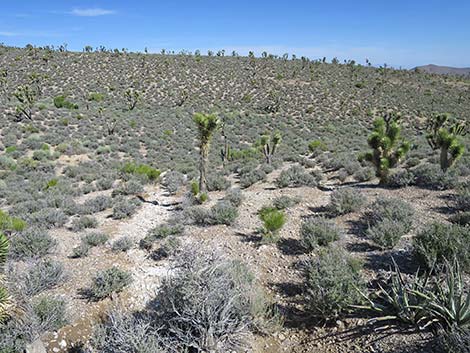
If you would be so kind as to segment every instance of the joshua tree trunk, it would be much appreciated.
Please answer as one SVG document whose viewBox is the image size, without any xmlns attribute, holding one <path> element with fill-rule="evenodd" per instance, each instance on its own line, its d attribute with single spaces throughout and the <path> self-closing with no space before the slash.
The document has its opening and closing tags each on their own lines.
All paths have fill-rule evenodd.
<svg viewBox="0 0 470 353">
<path fill-rule="evenodd" d="M 206 173 L 208 161 L 209 145 L 207 144 L 201 144 L 200 149 L 200 163 L 199 170 L 200 174 L 199 185 L 199 189 L 201 193 L 205 193 L 207 190 L 207 184 Z"/>
<path fill-rule="evenodd" d="M 440 162 L 441 170 L 444 172 L 446 172 L 448 168 L 449 164 L 448 155 L 448 149 L 443 146 L 441 147 L 440 156 Z"/>
</svg>

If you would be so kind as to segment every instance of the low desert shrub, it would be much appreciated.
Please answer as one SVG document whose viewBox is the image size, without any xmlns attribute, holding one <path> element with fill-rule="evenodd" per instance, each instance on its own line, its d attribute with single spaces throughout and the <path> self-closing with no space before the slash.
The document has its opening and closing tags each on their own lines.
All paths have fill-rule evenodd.
<svg viewBox="0 0 470 353">
<path fill-rule="evenodd" d="M 340 238 L 341 232 L 334 222 L 322 217 L 316 217 L 305 220 L 302 224 L 300 232 L 302 244 L 307 251 L 311 251 L 315 249 L 319 246 L 326 246 Z"/>
<path fill-rule="evenodd" d="M 282 171 L 279 176 L 276 180 L 276 184 L 279 188 L 294 187 L 308 186 L 312 187 L 316 187 L 318 183 L 318 177 L 309 172 L 301 166 L 295 165 L 286 170 Z"/>
<path fill-rule="evenodd" d="M 422 164 L 412 170 L 416 181 L 416 185 L 426 188 L 442 190 L 446 190 L 454 188 L 458 185 L 458 176 L 453 169 L 443 172 L 439 166 L 435 164 Z"/>
<path fill-rule="evenodd" d="M 128 181 L 120 184 L 117 188 L 113 190 L 112 195 L 114 197 L 121 195 L 135 195 L 143 192 L 144 188 L 140 182 L 134 179 L 132 179 Z"/>
<path fill-rule="evenodd" d="M 208 177 L 207 182 L 207 187 L 209 191 L 220 191 L 227 190 L 231 185 L 230 181 L 222 175 L 213 175 Z"/>
<path fill-rule="evenodd" d="M 82 214 L 89 215 L 106 210 L 107 208 L 111 207 L 112 203 L 112 199 L 107 196 L 101 195 L 91 199 L 85 201 L 81 208 Z"/>
<path fill-rule="evenodd" d="M 79 218 L 75 218 L 72 222 L 71 228 L 73 232 L 78 232 L 84 229 L 96 228 L 98 226 L 98 222 L 96 218 L 92 216 L 80 216 Z"/>
<path fill-rule="evenodd" d="M 233 206 L 235 207 L 239 207 L 241 204 L 243 200 L 243 195 L 240 189 L 232 189 L 228 190 L 224 198 L 225 201 L 229 203 Z"/>
<path fill-rule="evenodd" d="M 210 209 L 210 215 L 209 220 L 210 224 L 217 224 L 232 225 L 236 220 L 238 216 L 238 209 L 230 203 L 225 201 L 219 202 Z"/>
<path fill-rule="evenodd" d="M 249 340 L 252 332 L 268 332 L 274 329 L 279 320 L 274 308 L 245 266 L 238 262 L 230 260 L 225 256 L 211 249 L 197 250 L 186 248 L 177 256 L 173 274 L 165 279 L 155 299 L 151 303 L 149 310 L 138 315 L 129 313 L 115 312 L 100 326 L 92 341 L 95 348 L 101 352 L 108 353 L 123 350 L 139 353 L 161 352 L 206 351 L 222 352 L 241 351 L 249 348 Z M 170 351 L 165 347 L 171 347 Z"/>
<path fill-rule="evenodd" d="M 267 176 L 265 172 L 259 169 L 255 169 L 251 171 L 240 175 L 240 184 L 241 188 L 247 188 L 257 182 L 266 180 Z"/>
<path fill-rule="evenodd" d="M 56 331 L 66 325 L 68 321 L 66 317 L 66 303 L 63 299 L 49 296 L 42 296 L 33 302 L 33 308 L 32 308 L 39 325 L 41 329 L 37 331 Z"/>
<path fill-rule="evenodd" d="M 463 211 L 467 211 L 470 210 L 470 182 L 468 182 L 461 184 L 457 189 L 457 191 L 455 197 L 455 207 L 459 210 Z"/>
<path fill-rule="evenodd" d="M 330 202 L 328 208 L 331 213 L 335 215 L 342 215 L 354 212 L 360 211 L 366 202 L 366 198 L 358 191 L 351 188 L 342 188 L 336 190 L 331 193 Z"/>
<path fill-rule="evenodd" d="M 66 275 L 62 263 L 51 260 L 46 260 L 38 263 L 34 263 L 29 270 L 25 274 L 22 279 L 25 294 L 30 296 L 35 295 L 45 290 L 53 288 L 66 280 Z"/>
<path fill-rule="evenodd" d="M 124 236 L 113 242 L 112 246 L 112 250 L 116 252 L 125 252 L 129 250 L 133 247 L 134 243 L 134 241 L 128 236 Z"/>
<path fill-rule="evenodd" d="M 365 283 L 361 275 L 362 264 L 343 249 L 338 247 L 329 247 L 320 251 L 317 258 L 311 260 L 306 267 L 306 298 L 309 311 L 315 316 L 323 320 L 334 319 L 350 311 L 352 305 L 358 304 L 362 302 L 362 297 L 356 288 L 364 288 Z"/>
<path fill-rule="evenodd" d="M 170 171 L 165 174 L 162 183 L 163 186 L 170 195 L 174 195 L 186 182 L 186 177 L 182 173 L 175 171 Z"/>
<path fill-rule="evenodd" d="M 467 227 L 454 224 L 444 224 L 435 222 L 428 225 L 417 234 L 413 239 L 413 246 L 416 257 L 421 265 L 426 268 L 430 269 L 437 265 L 443 264 L 446 260 L 451 261 L 455 259 L 459 261 L 462 270 L 466 271 L 470 271 L 470 227 Z"/>
<path fill-rule="evenodd" d="M 112 218 L 115 219 L 122 219 L 131 217 L 137 210 L 138 202 L 137 200 L 133 199 L 129 200 L 123 198 L 116 202 L 113 208 L 112 213 Z"/>
<path fill-rule="evenodd" d="M 402 236 L 408 233 L 411 229 L 413 223 L 414 211 L 412 207 L 407 203 L 399 199 L 389 198 L 379 198 L 370 206 L 370 211 L 366 213 L 364 219 L 369 225 L 366 235 L 379 246 L 386 249 L 391 249 L 398 243 Z"/>
<path fill-rule="evenodd" d="M 291 197 L 283 195 L 283 196 L 276 197 L 273 201 L 273 205 L 276 209 L 281 210 L 283 210 L 291 207 L 297 205 L 300 201 L 300 199 L 295 197 Z"/>
<path fill-rule="evenodd" d="M 91 246 L 86 243 L 82 241 L 80 244 L 73 248 L 72 251 L 71 257 L 74 258 L 82 258 L 88 256 Z"/>
<path fill-rule="evenodd" d="M 40 258 L 50 253 L 55 249 L 57 242 L 49 235 L 47 231 L 34 227 L 30 227 L 22 232 L 14 234 L 10 238 L 10 256 L 17 259 L 34 258 Z"/>
<path fill-rule="evenodd" d="M 127 286 L 132 282 L 132 278 L 130 274 L 126 272 L 115 267 L 110 268 L 105 270 L 98 273 L 92 280 L 92 284 L 85 294 L 92 300 L 98 301 L 110 296 L 114 293 L 119 293 Z"/>
<path fill-rule="evenodd" d="M 450 219 L 451 222 L 463 226 L 470 226 L 470 211 L 465 211 L 467 212 L 460 212 L 451 216 Z"/>
<path fill-rule="evenodd" d="M 107 234 L 99 232 L 91 232 L 82 237 L 82 242 L 90 246 L 91 247 L 93 247 L 105 244 L 108 241 L 109 237 Z"/>
</svg>

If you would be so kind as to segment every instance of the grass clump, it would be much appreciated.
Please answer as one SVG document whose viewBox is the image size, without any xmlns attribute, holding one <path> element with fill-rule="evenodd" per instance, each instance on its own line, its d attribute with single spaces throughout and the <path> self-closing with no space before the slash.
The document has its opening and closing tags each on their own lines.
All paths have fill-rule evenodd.
<svg viewBox="0 0 470 353">
<path fill-rule="evenodd" d="M 131 249 L 134 244 L 134 241 L 128 236 L 124 236 L 117 240 L 112 244 L 112 250 L 116 252 L 125 252 Z"/>
</svg>

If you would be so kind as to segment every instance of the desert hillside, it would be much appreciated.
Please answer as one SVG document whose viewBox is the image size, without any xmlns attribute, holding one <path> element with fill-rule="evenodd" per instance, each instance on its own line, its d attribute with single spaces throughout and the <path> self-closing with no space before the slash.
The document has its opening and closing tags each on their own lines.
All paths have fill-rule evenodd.
<svg viewBox="0 0 470 353">
<path fill-rule="evenodd" d="M 74 52 L 33 47 L 19 48 L 0 46 L 0 265 L 0 352 L 132 352 L 139 353 L 168 352 L 445 352 L 466 347 L 470 314 L 468 288 L 470 265 L 470 81 L 462 77 L 367 66 L 350 61 L 344 63 L 267 55 L 261 58 L 215 53 L 145 54 L 116 51 Z"/>
</svg>

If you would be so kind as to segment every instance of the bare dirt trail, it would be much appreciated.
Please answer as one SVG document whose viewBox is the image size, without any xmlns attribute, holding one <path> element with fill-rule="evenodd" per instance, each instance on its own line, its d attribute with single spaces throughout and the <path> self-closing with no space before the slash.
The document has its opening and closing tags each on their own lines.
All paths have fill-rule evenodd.
<svg viewBox="0 0 470 353">
<path fill-rule="evenodd" d="M 67 297 L 69 301 L 68 305 L 71 323 L 55 333 L 48 334 L 44 339 L 49 353 L 67 352 L 73 342 L 85 342 L 90 336 L 93 325 L 111 305 L 115 304 L 117 298 L 104 300 L 100 302 L 90 302 L 78 294 L 90 281 L 97 271 L 116 266 L 131 273 L 133 280 L 130 285 L 119 298 L 118 302 L 131 310 L 137 310 L 143 307 L 154 295 L 163 278 L 167 275 L 169 268 L 169 261 L 161 261 L 157 263 L 148 256 L 148 252 L 138 247 L 139 241 L 147 235 L 148 231 L 157 225 L 163 223 L 170 217 L 178 200 L 174 197 L 168 196 L 166 192 L 159 187 L 148 187 L 145 194 L 145 200 L 132 218 L 124 221 L 118 221 L 111 219 L 108 214 L 97 217 L 102 221 L 98 230 L 103 232 L 109 236 L 108 244 L 103 247 L 93 248 L 88 256 L 80 259 L 70 259 L 67 254 L 73 246 L 78 245 L 80 235 L 62 230 L 56 232 L 55 237 L 59 239 L 59 244 L 67 244 L 58 249 L 57 257 L 65 258 L 64 263 L 69 279 L 66 286 L 58 289 L 52 294 Z M 130 237 L 135 245 L 129 251 L 118 253 L 111 251 L 110 244 L 123 237 Z"/>
</svg>

